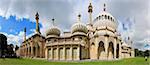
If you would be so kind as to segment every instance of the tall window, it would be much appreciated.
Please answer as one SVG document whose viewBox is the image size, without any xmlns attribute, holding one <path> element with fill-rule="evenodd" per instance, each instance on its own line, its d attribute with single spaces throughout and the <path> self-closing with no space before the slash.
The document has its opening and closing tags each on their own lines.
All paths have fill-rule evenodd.
<svg viewBox="0 0 150 65">
<path fill-rule="evenodd" d="M 98 52 L 100 57 L 101 55 L 101 53 L 105 51 L 104 44 L 101 40 L 99 43 Z"/>
<path fill-rule="evenodd" d="M 55 60 L 57 56 L 57 49 L 55 47 L 53 51 L 53 53 L 54 51 L 53 56 Z"/>
<path fill-rule="evenodd" d="M 112 42 L 109 42 L 108 53 L 112 54 L 114 58 L 114 47 Z"/>
<path fill-rule="evenodd" d="M 50 48 L 48 51 L 48 57 L 51 58 L 52 57 L 52 53 Z"/>
<path fill-rule="evenodd" d="M 107 15 L 105 15 L 105 19 L 107 19 Z"/>
<path fill-rule="evenodd" d="M 73 48 L 73 59 L 77 59 L 77 48 Z"/>
<path fill-rule="evenodd" d="M 70 57 L 70 48 L 66 48 L 66 59 L 69 59 Z"/>
<path fill-rule="evenodd" d="M 59 51 L 59 55 L 61 60 L 63 57 L 63 48 L 60 48 Z"/>
</svg>

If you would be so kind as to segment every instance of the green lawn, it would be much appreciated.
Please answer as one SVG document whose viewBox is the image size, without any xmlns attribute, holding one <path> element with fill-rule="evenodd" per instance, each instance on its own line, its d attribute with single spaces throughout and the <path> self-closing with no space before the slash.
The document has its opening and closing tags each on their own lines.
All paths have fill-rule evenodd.
<svg viewBox="0 0 150 65">
<path fill-rule="evenodd" d="M 9 58 L 5 59 L 0 59 L 0 65 L 150 65 L 150 59 L 146 62 L 144 58 L 137 57 L 137 58 L 124 59 L 115 61 L 91 61 L 79 62 L 75 61 L 77 62 L 49 62 L 45 60 L 40 60 L 26 59 L 7 59 Z"/>
</svg>

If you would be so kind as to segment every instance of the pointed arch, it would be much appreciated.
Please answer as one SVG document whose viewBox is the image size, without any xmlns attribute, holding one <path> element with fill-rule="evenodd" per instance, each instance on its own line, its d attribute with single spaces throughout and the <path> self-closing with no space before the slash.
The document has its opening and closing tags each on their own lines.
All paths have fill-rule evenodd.
<svg viewBox="0 0 150 65">
<path fill-rule="evenodd" d="M 114 47 L 113 42 L 109 42 L 108 51 L 108 57 L 110 58 L 114 58 Z"/>
<path fill-rule="evenodd" d="M 105 42 L 101 41 L 99 42 L 98 51 L 98 56 L 99 58 L 102 57 L 103 53 L 105 52 L 104 43 Z"/>
</svg>

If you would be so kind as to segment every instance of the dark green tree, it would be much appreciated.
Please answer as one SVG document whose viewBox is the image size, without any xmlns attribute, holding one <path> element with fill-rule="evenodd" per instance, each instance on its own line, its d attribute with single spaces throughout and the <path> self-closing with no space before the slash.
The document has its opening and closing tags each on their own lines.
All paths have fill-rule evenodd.
<svg viewBox="0 0 150 65">
<path fill-rule="evenodd" d="M 0 57 L 2 57 L 6 55 L 7 51 L 7 38 L 4 34 L 0 34 Z"/>
</svg>

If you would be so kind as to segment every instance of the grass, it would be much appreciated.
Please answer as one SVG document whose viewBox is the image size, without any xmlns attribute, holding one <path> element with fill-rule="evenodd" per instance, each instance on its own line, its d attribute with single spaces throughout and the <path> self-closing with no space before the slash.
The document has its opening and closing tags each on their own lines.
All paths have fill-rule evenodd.
<svg viewBox="0 0 150 65">
<path fill-rule="evenodd" d="M 29 59 L 14 59 L 16 58 L 8 59 L 9 58 L 4 59 L 0 59 L 0 65 L 150 65 L 150 59 L 147 60 L 149 61 L 145 61 L 145 59 L 141 57 L 137 57 L 135 58 L 131 58 L 125 59 L 114 61 L 92 61 L 78 62 L 49 62 L 45 60 L 41 60 Z"/>
</svg>

